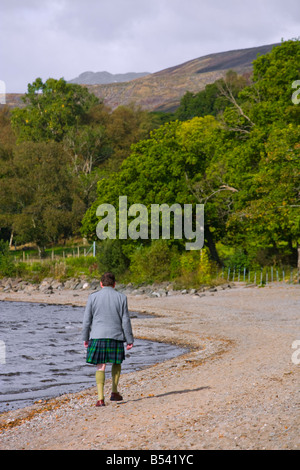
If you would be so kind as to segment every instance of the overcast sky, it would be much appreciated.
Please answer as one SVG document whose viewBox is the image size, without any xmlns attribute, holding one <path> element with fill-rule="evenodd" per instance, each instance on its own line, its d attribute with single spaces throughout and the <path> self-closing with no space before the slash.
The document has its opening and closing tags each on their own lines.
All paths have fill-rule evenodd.
<svg viewBox="0 0 300 470">
<path fill-rule="evenodd" d="M 207 54 L 274 43 L 300 36 L 300 0 L 82 0 L 0 0 L 0 80 L 6 82 L 6 92 L 25 92 L 28 84 L 40 77 L 45 81 L 48 77 L 71 79 L 86 71 L 108 71 L 112 73 L 139 72 L 155 72 Z"/>
</svg>

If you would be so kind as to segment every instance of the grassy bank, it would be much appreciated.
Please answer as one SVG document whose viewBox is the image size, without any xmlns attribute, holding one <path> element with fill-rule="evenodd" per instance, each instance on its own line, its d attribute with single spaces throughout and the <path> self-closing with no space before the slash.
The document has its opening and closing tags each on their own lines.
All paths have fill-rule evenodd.
<svg viewBox="0 0 300 470">
<path fill-rule="evenodd" d="M 263 285 L 273 282 L 299 283 L 299 271 L 295 268 L 283 264 L 261 265 L 248 257 L 240 251 L 233 251 L 221 245 L 218 248 L 223 260 L 223 267 L 219 266 L 211 260 L 207 249 L 180 252 L 176 247 L 171 247 L 163 240 L 159 240 L 146 247 L 137 247 L 132 251 L 125 254 L 116 242 L 105 243 L 97 247 L 96 256 L 93 256 L 92 246 L 58 247 L 45 250 L 44 258 L 38 258 L 38 253 L 34 248 L 20 251 L 9 250 L 7 244 L 1 243 L 0 258 L 0 278 L 20 278 L 29 282 L 38 283 L 47 278 L 52 278 L 62 282 L 72 278 L 91 280 L 99 278 L 104 271 L 113 271 L 116 275 L 117 281 L 124 284 L 131 283 L 137 285 L 170 282 L 175 289 L 196 288 L 203 286 L 215 286 L 228 282 L 243 282 L 248 284 Z"/>
</svg>

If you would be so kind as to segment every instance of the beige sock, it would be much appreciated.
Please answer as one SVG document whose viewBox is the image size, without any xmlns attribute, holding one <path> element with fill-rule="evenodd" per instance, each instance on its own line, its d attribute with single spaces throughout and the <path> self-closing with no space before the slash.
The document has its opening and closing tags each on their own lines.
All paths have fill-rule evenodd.
<svg viewBox="0 0 300 470">
<path fill-rule="evenodd" d="M 114 393 L 118 393 L 118 386 L 121 370 L 121 364 L 113 364 L 112 367 L 112 392 Z"/>
<path fill-rule="evenodd" d="M 104 391 L 105 375 L 105 371 L 96 371 L 96 380 L 98 395 L 98 400 L 104 400 Z"/>
</svg>

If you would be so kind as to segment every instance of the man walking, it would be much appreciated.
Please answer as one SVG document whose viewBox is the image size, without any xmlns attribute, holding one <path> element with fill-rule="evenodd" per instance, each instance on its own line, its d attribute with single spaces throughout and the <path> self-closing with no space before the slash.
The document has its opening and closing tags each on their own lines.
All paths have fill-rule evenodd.
<svg viewBox="0 0 300 470">
<path fill-rule="evenodd" d="M 86 362 L 91 364 L 95 364 L 97 368 L 96 375 L 96 380 L 98 395 L 98 400 L 95 406 L 105 406 L 104 395 L 105 369 L 107 363 L 112 363 L 112 391 L 110 401 L 119 401 L 123 399 L 118 390 L 118 386 L 121 370 L 121 363 L 125 359 L 124 342 L 127 342 L 127 350 L 132 349 L 134 340 L 131 323 L 128 310 L 127 297 L 123 294 L 115 290 L 115 277 L 112 273 L 108 272 L 102 276 L 100 284 L 101 290 L 91 294 L 88 299 L 84 314 L 82 336 L 84 345 L 87 349 Z"/>
</svg>

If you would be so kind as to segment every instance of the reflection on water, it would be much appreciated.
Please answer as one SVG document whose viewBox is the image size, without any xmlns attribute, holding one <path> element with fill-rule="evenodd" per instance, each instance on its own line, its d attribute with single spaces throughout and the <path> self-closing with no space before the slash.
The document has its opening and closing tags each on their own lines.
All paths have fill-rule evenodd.
<svg viewBox="0 0 300 470">
<path fill-rule="evenodd" d="M 76 392 L 95 385 L 95 366 L 85 364 L 85 350 L 81 337 L 81 328 L 84 308 L 71 306 L 39 304 L 23 302 L 0 302 L 0 340 L 5 343 L 5 364 L 0 363 L 0 412 L 23 407 L 33 404 L 37 400 L 54 397 L 62 394 Z M 184 350 L 171 345 L 143 340 L 136 339 L 134 348 L 126 353 L 126 359 L 122 365 L 122 372 L 131 372 L 182 354 Z M 107 369 L 110 378 L 110 364 Z M 148 316 L 143 316 L 146 322 Z M 135 312 L 132 316 L 138 316 Z"/>
</svg>

